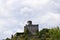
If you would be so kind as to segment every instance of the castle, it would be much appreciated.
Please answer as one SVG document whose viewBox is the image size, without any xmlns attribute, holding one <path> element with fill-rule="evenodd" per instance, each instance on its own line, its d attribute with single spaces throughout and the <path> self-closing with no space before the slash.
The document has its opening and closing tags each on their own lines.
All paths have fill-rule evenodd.
<svg viewBox="0 0 60 40">
<path fill-rule="evenodd" d="M 19 32 L 14 35 L 14 36 L 12 34 L 11 38 L 13 39 L 15 36 L 17 39 L 15 40 L 19 40 L 20 38 L 19 37 L 20 35 L 24 35 L 26 28 L 29 32 L 28 35 L 32 36 L 30 38 L 33 36 L 37 38 L 37 36 L 36 35 L 39 29 L 38 28 L 39 25 L 37 24 L 32 24 L 32 21 L 27 21 L 27 23 L 24 27 L 24 32 L 23 33 L 19 33 Z"/>
<path fill-rule="evenodd" d="M 52 37 L 52 39 L 51 39 L 51 34 L 50 33 L 54 31 L 51 31 L 52 29 L 47 29 L 45 28 L 43 30 L 39 31 L 39 25 L 38 24 L 32 24 L 32 21 L 28 21 L 27 24 L 24 26 L 24 32 L 23 32 L 22 33 L 20 32 L 20 33 L 18 32 L 11 36 L 11 39 L 10 38 L 6 38 L 6 40 L 53 40 L 54 39 L 54 37 Z M 55 32 L 55 29 L 54 30 L 55 33 L 58 34 Z M 53 36 L 53 33 L 52 33 Z M 59 34 L 58 37 L 59 37 Z M 58 30 L 57 30 L 58 31 Z M 50 31 L 51 31 L 51 32 Z M 55 35 L 55 34 L 54 35 Z"/>
<path fill-rule="evenodd" d="M 32 21 L 29 21 L 27 22 L 28 24 L 24 26 L 24 30 L 28 29 L 27 30 L 31 33 L 29 34 L 35 35 L 36 33 L 37 31 L 38 33 L 38 24 L 34 24 L 36 25 L 32 24 Z"/>
</svg>

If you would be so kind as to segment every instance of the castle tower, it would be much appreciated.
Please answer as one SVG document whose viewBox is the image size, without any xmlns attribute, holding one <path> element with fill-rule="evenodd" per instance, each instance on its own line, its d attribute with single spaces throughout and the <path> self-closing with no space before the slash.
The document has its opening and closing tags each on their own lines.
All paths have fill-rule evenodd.
<svg viewBox="0 0 60 40">
<path fill-rule="evenodd" d="M 38 24 L 32 24 L 32 21 L 29 21 L 27 22 L 28 24 L 24 26 L 24 30 L 28 29 L 29 33 L 33 35 L 35 35 L 38 31 Z"/>
</svg>

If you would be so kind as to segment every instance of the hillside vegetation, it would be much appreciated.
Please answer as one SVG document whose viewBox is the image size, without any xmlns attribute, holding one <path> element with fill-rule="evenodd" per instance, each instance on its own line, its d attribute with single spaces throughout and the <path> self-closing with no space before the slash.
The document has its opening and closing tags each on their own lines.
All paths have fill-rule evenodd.
<svg viewBox="0 0 60 40">
<path fill-rule="evenodd" d="M 45 28 L 36 33 L 36 35 L 31 36 L 33 35 L 29 35 L 29 31 L 27 30 L 25 31 L 23 35 L 16 36 L 12 36 L 14 37 L 10 39 L 11 38 L 6 38 L 6 40 L 60 40 L 60 31 L 59 27 L 55 27 L 57 28 L 53 28 L 49 29 Z"/>
</svg>

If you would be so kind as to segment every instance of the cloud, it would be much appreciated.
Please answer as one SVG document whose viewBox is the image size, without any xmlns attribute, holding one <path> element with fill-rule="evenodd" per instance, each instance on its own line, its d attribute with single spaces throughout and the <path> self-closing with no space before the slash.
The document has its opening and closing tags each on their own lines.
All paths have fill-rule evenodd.
<svg viewBox="0 0 60 40">
<path fill-rule="evenodd" d="M 40 28 L 41 29 L 47 27 L 45 28 L 50 28 L 55 26 L 60 25 L 60 17 L 59 19 L 60 15 L 60 1 L 58 0 L 0 0 L 0 36 L 1 34 L 0 39 L 8 37 L 10 37 L 10 35 L 15 33 L 16 32 L 22 32 L 24 29 L 23 30 L 24 26 L 28 20 L 32 20 L 34 24 L 37 23 L 35 24 L 39 24 Z"/>
<path fill-rule="evenodd" d="M 25 5 L 33 7 L 34 8 L 45 4 L 50 0 L 26 0 L 21 3 L 24 5 Z"/>
</svg>

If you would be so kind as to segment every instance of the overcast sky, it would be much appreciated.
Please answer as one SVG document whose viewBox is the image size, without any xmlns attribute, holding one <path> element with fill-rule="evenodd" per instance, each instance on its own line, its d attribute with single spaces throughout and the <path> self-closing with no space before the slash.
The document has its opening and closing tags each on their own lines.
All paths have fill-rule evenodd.
<svg viewBox="0 0 60 40">
<path fill-rule="evenodd" d="M 16 33 L 17 32 L 22 32 L 24 30 L 24 26 L 28 20 L 32 20 L 33 22 L 33 24 L 39 24 L 39 29 L 46 28 L 50 28 L 58 26 L 60 26 L 60 0 L 0 0 L 0 40 L 6 38 L 6 37 L 10 37 L 11 35 Z"/>
</svg>

